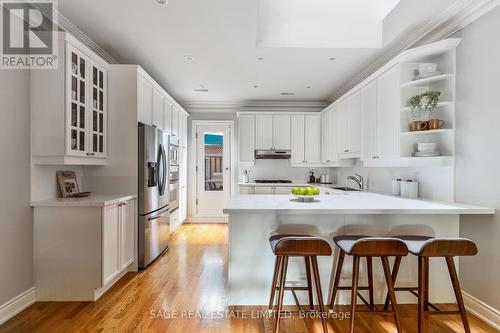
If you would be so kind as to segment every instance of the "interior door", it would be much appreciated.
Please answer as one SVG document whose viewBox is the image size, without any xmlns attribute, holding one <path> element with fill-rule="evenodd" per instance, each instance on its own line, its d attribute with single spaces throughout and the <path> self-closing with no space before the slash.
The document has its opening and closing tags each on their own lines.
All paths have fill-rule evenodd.
<svg viewBox="0 0 500 333">
<path fill-rule="evenodd" d="M 230 128 L 229 124 L 213 124 L 201 125 L 196 125 L 197 173 L 197 193 L 196 210 L 197 216 L 210 217 L 218 217 L 223 216 L 223 207 L 225 203 L 229 198 L 231 185 L 230 180 L 231 165 L 230 150 L 231 145 Z"/>
</svg>

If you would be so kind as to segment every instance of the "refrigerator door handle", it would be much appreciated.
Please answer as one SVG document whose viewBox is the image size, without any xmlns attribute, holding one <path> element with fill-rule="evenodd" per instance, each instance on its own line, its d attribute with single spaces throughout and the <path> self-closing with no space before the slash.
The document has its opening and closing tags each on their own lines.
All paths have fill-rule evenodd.
<svg viewBox="0 0 500 333">
<path fill-rule="evenodd" d="M 166 155 L 165 148 L 163 144 L 160 144 L 160 151 L 162 156 L 163 170 L 163 178 L 161 184 L 160 195 L 164 195 L 167 181 L 167 160 Z"/>
<path fill-rule="evenodd" d="M 171 212 L 168 210 L 164 211 L 164 212 L 154 216 L 148 218 L 148 221 L 152 221 L 158 219 L 167 214 Z"/>
</svg>

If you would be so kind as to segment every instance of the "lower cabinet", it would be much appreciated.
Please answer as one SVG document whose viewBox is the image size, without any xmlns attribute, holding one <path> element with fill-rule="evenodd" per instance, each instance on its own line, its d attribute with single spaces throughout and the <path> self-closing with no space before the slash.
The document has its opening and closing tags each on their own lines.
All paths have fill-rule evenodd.
<svg viewBox="0 0 500 333">
<path fill-rule="evenodd" d="M 289 186 L 284 187 L 276 186 L 254 186 L 256 187 L 250 186 L 251 187 L 246 186 L 242 186 L 241 188 L 240 186 L 240 194 L 243 195 L 279 195 L 290 194 L 291 192 L 291 187 Z"/>
<path fill-rule="evenodd" d="M 172 233 L 176 231 L 182 224 L 182 222 L 180 219 L 179 209 L 177 209 L 170 213 L 170 233 Z"/>
<path fill-rule="evenodd" d="M 136 221 L 136 200 L 125 196 L 123 201 L 115 200 L 104 202 L 100 205 L 92 204 L 79 206 L 57 202 L 46 206 L 40 206 L 34 205 L 34 249 L 35 287 L 37 291 L 37 300 L 42 301 L 95 301 L 127 272 L 138 268 L 134 265 L 137 250 Z"/>
</svg>

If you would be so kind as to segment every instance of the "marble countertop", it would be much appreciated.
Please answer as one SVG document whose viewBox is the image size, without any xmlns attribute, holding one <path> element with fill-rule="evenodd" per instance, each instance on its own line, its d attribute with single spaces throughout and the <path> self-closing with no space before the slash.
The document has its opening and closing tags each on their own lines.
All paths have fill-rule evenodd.
<svg viewBox="0 0 500 333">
<path fill-rule="evenodd" d="M 402 214 L 494 214 L 495 210 L 491 208 L 481 207 L 462 204 L 431 201 L 419 199 L 411 199 L 366 192 L 346 192 L 335 190 L 329 190 L 329 194 L 322 194 L 313 202 L 301 202 L 290 195 L 246 195 L 232 196 L 224 207 L 224 214 L 231 214 L 274 213 L 285 214 Z"/>
<path fill-rule="evenodd" d="M 126 201 L 137 198 L 137 195 L 92 195 L 92 193 L 89 197 L 83 198 L 57 198 L 45 200 L 35 201 L 31 202 L 31 207 L 102 207 L 116 204 L 121 202 Z"/>
<path fill-rule="evenodd" d="M 316 183 L 317 184 L 306 183 L 295 182 L 289 183 L 260 183 L 250 182 L 248 183 L 238 183 L 238 186 L 243 187 L 298 187 L 313 186 L 322 187 L 335 186 L 331 184 L 324 184 Z"/>
</svg>

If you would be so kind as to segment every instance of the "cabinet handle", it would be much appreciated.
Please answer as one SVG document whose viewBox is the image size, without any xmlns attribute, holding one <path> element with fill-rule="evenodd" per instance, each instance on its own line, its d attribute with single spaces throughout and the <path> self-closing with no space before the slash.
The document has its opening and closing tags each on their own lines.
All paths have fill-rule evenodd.
<svg viewBox="0 0 500 333">
<path fill-rule="evenodd" d="M 326 160 L 327 163 L 330 163 L 330 160 Z"/>
<path fill-rule="evenodd" d="M 347 149 L 343 151 L 347 153 L 348 151 L 349 153 L 349 149 Z"/>
</svg>

